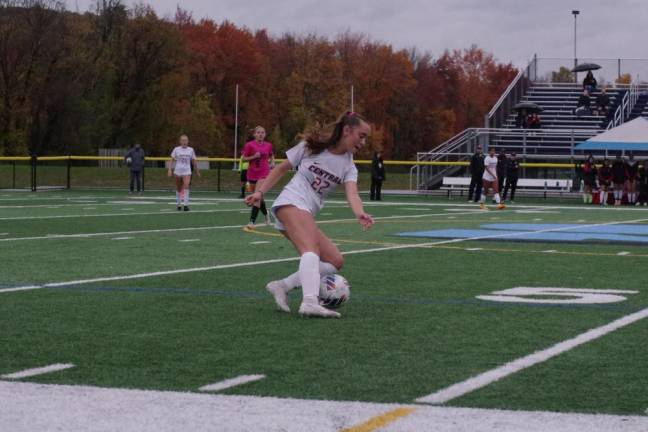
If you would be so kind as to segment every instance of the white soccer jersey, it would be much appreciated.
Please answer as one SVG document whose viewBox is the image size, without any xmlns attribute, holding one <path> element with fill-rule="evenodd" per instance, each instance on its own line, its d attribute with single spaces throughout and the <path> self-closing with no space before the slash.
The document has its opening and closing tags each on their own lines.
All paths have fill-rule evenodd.
<svg viewBox="0 0 648 432">
<path fill-rule="evenodd" d="M 483 175 L 483 179 L 487 181 L 494 181 L 498 178 L 496 176 L 497 171 L 497 167 L 498 161 L 497 157 L 486 156 L 484 159 L 484 165 L 485 169 Z"/>
<path fill-rule="evenodd" d="M 297 168 L 296 173 L 273 203 L 273 209 L 286 205 L 293 205 L 301 209 L 309 211 L 315 216 L 323 207 L 325 197 L 339 185 L 349 181 L 357 182 L 358 172 L 353 160 L 352 154 L 346 153 L 339 155 L 330 153 L 327 149 L 318 154 L 310 154 L 305 146 L 306 142 L 302 142 L 287 151 L 286 156 L 291 165 Z"/>
<path fill-rule="evenodd" d="M 191 161 L 196 158 L 196 156 L 193 147 L 189 147 L 183 148 L 182 146 L 176 146 L 173 150 L 170 157 L 176 161 L 174 170 L 174 174 L 180 176 L 191 175 L 192 171 L 191 166 Z"/>
</svg>

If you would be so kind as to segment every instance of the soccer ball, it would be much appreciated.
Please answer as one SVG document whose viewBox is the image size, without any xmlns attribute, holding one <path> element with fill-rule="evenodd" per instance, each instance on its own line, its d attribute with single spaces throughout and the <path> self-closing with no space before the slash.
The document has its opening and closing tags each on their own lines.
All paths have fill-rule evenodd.
<svg viewBox="0 0 648 432">
<path fill-rule="evenodd" d="M 328 275 L 321 278 L 319 298 L 322 306 L 333 309 L 338 308 L 348 300 L 350 296 L 350 286 L 347 280 L 343 277 L 337 274 L 331 274 L 333 275 Z"/>
<path fill-rule="evenodd" d="M 131 157 L 127 157 L 126 159 L 126 163 L 129 167 L 132 163 L 132 159 Z"/>
</svg>

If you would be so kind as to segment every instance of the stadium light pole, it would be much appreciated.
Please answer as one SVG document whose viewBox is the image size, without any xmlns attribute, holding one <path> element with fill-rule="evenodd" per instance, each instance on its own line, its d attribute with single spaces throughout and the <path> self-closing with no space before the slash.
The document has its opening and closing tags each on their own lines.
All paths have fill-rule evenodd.
<svg viewBox="0 0 648 432">
<path fill-rule="evenodd" d="M 572 10 L 572 13 L 574 17 L 574 69 L 577 65 L 577 17 L 580 13 L 579 10 Z M 577 81 L 577 72 L 574 73 L 574 79 L 576 83 Z"/>
</svg>

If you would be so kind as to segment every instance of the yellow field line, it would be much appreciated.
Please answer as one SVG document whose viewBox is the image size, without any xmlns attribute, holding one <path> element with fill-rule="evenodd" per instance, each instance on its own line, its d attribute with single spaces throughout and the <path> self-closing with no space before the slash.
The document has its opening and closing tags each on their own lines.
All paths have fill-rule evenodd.
<svg viewBox="0 0 648 432">
<path fill-rule="evenodd" d="M 400 418 L 410 415 L 417 409 L 413 408 L 407 408 L 403 407 L 401 408 L 397 408 L 380 415 L 376 416 L 361 424 L 340 430 L 340 432 L 371 432 L 384 427 Z"/>
</svg>

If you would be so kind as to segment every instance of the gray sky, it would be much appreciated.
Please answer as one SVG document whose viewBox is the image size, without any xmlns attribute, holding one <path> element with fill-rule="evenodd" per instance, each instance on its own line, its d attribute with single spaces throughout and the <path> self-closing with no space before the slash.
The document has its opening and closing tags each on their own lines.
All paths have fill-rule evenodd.
<svg viewBox="0 0 648 432">
<path fill-rule="evenodd" d="M 172 16 L 178 4 L 193 13 L 194 18 L 210 17 L 218 23 L 226 19 L 253 30 L 265 28 L 275 37 L 285 32 L 301 34 L 310 32 L 332 37 L 346 30 L 369 35 L 372 39 L 388 43 L 397 48 L 415 47 L 422 52 L 427 51 L 437 58 L 445 49 L 466 48 L 474 44 L 493 54 L 500 61 L 523 65 L 536 53 L 541 57 L 573 58 L 574 19 L 570 10 L 578 8 L 578 58 L 648 58 L 648 0 L 387 0 L 150 0 L 144 2 L 153 6 L 159 16 Z M 87 10 L 94 0 L 67 0 L 69 9 Z M 133 4 L 133 0 L 124 0 L 127 5 Z"/>
</svg>

